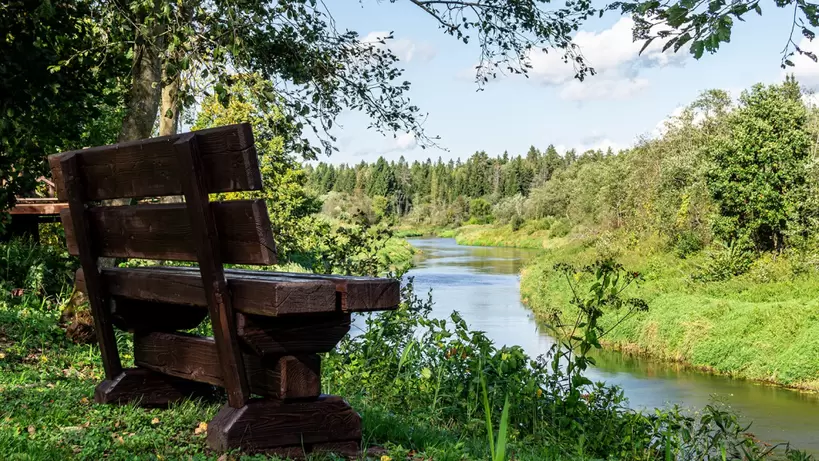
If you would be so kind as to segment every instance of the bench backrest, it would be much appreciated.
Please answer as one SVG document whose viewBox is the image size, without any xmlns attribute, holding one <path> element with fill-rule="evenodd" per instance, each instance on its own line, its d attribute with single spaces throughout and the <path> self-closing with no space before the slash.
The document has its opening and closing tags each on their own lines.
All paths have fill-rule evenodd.
<svg viewBox="0 0 819 461">
<path fill-rule="evenodd" d="M 75 193 L 84 206 L 102 200 L 183 195 L 185 181 L 193 180 L 196 173 L 183 169 L 174 146 L 186 134 L 155 138 L 58 154 L 48 158 L 59 198 L 69 202 L 70 191 L 61 162 L 73 160 L 77 173 L 71 179 Z M 110 257 L 198 261 L 187 204 L 171 203 L 116 206 L 98 206 L 87 209 L 87 222 L 97 256 Z M 262 182 L 251 129 L 248 124 L 239 124 L 194 132 L 202 167 L 201 178 L 208 193 L 261 190 Z M 269 265 L 275 263 L 274 241 L 266 206 L 260 199 L 210 203 L 210 207 L 216 223 L 222 262 L 229 263 Z M 71 211 L 67 209 L 61 212 L 69 251 L 73 255 L 80 255 Z"/>
<path fill-rule="evenodd" d="M 238 342 L 233 307 L 223 267 L 223 263 L 275 264 L 274 241 L 265 203 L 260 200 L 242 200 L 210 203 L 210 193 L 258 190 L 263 187 L 251 128 L 248 123 L 57 154 L 49 159 L 60 198 L 68 202 L 69 208 L 62 215 L 69 251 L 80 258 L 107 380 L 115 381 L 123 372 L 112 324 L 109 290 L 99 271 L 98 257 L 115 257 L 197 261 L 207 301 L 223 383 L 231 406 L 240 409 L 251 395 Z M 183 195 L 186 203 L 127 204 L 118 206 L 98 205 L 102 200 L 168 196 Z"/>
</svg>

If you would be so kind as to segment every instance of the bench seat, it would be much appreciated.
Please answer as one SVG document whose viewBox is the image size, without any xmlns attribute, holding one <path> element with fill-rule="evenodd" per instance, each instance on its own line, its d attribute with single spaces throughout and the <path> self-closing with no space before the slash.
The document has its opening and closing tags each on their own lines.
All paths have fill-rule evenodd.
<svg viewBox="0 0 819 461">
<path fill-rule="evenodd" d="M 271 317 L 338 312 L 360 312 L 396 309 L 400 301 L 400 284 L 396 279 L 308 274 L 236 269 L 226 269 L 225 274 L 230 290 L 233 307 L 237 312 Z M 207 302 L 198 267 L 153 266 L 134 268 L 102 268 L 101 273 L 111 297 L 167 304 L 175 304 L 207 308 Z M 85 279 L 82 268 L 76 273 L 76 282 L 79 290 L 85 291 Z"/>
</svg>

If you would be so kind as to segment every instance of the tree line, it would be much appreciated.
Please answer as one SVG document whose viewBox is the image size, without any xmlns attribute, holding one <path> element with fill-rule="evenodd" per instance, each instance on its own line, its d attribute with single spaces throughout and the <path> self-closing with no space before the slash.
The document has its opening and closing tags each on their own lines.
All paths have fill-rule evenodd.
<svg viewBox="0 0 819 461">
<path fill-rule="evenodd" d="M 599 150 L 558 152 L 552 144 L 541 150 L 533 146 L 524 154 L 491 157 L 481 150 L 465 160 L 413 161 L 379 159 L 373 163 L 307 166 L 309 189 L 326 197 L 324 211 L 332 215 L 362 213 L 376 219 L 395 218 L 408 225 L 442 227 L 474 223 L 511 224 L 515 230 L 525 223 L 539 222 L 540 227 L 556 226 L 555 234 L 615 232 L 641 238 L 657 235 L 684 253 L 700 249 L 716 240 L 762 251 L 776 251 L 813 241 L 819 212 L 816 155 L 819 114 L 815 107 L 806 105 L 798 83 L 791 77 L 776 85 L 756 85 L 744 91 L 736 101 L 722 90 L 707 90 L 676 116 L 669 119 L 661 136 L 641 139 L 634 147 L 616 152 Z"/>
</svg>

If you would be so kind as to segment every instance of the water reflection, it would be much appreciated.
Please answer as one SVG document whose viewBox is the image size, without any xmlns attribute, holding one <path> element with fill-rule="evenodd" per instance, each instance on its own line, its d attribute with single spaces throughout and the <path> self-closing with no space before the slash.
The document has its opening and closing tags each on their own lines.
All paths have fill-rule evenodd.
<svg viewBox="0 0 819 461">
<path fill-rule="evenodd" d="M 446 319 L 453 310 L 459 311 L 472 328 L 484 331 L 498 345 L 520 345 L 532 356 L 546 352 L 553 342 L 542 330 L 529 311 L 520 302 L 518 273 L 525 263 L 537 254 L 536 250 L 458 246 L 453 239 L 411 239 L 412 244 L 421 250 L 414 269 L 407 275 L 415 278 L 416 291 L 420 294 L 433 288 L 433 316 Z M 790 440 L 795 447 L 819 452 L 819 396 L 701 373 L 677 365 L 633 358 L 617 353 L 603 351 L 597 357 L 598 366 L 589 372 L 589 379 L 621 385 L 633 408 L 650 408 L 676 403 L 689 408 L 700 408 L 715 399 L 723 401 L 750 421 L 754 421 L 751 431 L 761 438 L 773 442 Z"/>
</svg>

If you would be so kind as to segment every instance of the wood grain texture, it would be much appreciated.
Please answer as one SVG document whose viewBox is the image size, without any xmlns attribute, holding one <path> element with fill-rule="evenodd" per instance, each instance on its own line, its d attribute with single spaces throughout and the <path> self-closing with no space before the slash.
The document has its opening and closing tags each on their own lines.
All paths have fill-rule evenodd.
<svg viewBox="0 0 819 461">
<path fill-rule="evenodd" d="M 59 215 L 61 211 L 68 208 L 68 203 L 21 203 L 19 202 L 8 212 L 12 215 L 34 215 L 38 216 L 53 215 Z"/>
<path fill-rule="evenodd" d="M 351 318 L 350 314 L 336 313 L 317 315 L 274 318 L 255 315 L 248 315 L 240 313 L 237 317 L 238 336 L 242 342 L 256 354 L 263 357 L 273 357 L 285 355 L 295 355 L 307 353 L 322 353 L 331 351 L 346 334 L 350 330 Z"/>
<path fill-rule="evenodd" d="M 185 204 L 171 203 L 112 207 L 106 206 L 92 208 L 87 211 L 89 225 L 93 238 L 94 248 L 100 256 L 111 257 L 197 261 L 196 247 L 188 210 Z M 216 202 L 210 205 L 216 225 L 221 253 L 226 263 L 270 265 L 276 262 L 275 247 L 266 206 L 263 200 L 238 200 L 223 202 Z M 79 252 L 76 236 L 73 230 L 73 216 L 67 209 L 61 212 L 69 253 L 76 256 Z"/>
<path fill-rule="evenodd" d="M 85 274 L 86 292 L 89 301 L 94 322 L 94 327 L 100 350 L 105 374 L 107 379 L 113 379 L 123 371 L 111 320 L 106 288 L 101 278 L 97 265 L 98 254 L 93 244 L 94 238 L 84 201 L 83 192 L 83 183 L 79 173 L 81 164 L 79 158 L 74 155 L 63 157 L 60 167 L 63 174 L 69 207 L 69 215 L 73 217 L 71 228 L 76 238 L 76 244 L 81 265 Z"/>
<path fill-rule="evenodd" d="M 216 225 L 217 219 L 209 202 L 209 197 L 204 175 L 204 167 L 197 135 L 189 134 L 181 137 L 173 145 L 179 166 L 190 226 L 192 230 L 191 238 L 195 245 L 197 259 L 205 293 L 221 372 L 228 398 L 229 405 L 235 408 L 241 408 L 250 397 L 250 392 L 235 325 L 235 316 L 223 266 L 229 260 L 223 258 L 220 243 L 226 236 L 220 235 Z"/>
<path fill-rule="evenodd" d="M 364 312 L 369 311 L 392 310 L 396 309 L 400 303 L 400 284 L 398 280 L 383 278 L 331 275 L 288 273 L 280 272 L 277 274 L 283 277 L 320 279 L 331 281 L 336 284 L 336 289 L 339 294 L 340 310 L 346 312 Z"/>
<path fill-rule="evenodd" d="M 236 449 L 252 452 L 260 452 L 300 447 L 304 450 L 310 452 L 315 444 L 340 444 L 344 442 L 361 442 L 361 417 L 339 396 L 322 396 L 316 400 L 285 402 L 273 399 L 252 399 L 245 407 L 237 409 L 225 405 L 208 425 L 207 441 L 210 448 L 221 451 Z"/>
<path fill-rule="evenodd" d="M 214 339 L 179 333 L 152 332 L 143 334 L 137 333 L 134 337 L 134 363 L 140 367 L 179 378 L 224 387 L 224 381 Z M 292 356 L 263 358 L 252 354 L 243 354 L 242 358 L 250 391 L 254 394 L 283 399 L 314 397 L 320 395 L 320 358 L 314 354 Z"/>
<path fill-rule="evenodd" d="M 268 316 L 281 317 L 303 314 L 312 314 L 334 312 L 338 309 L 337 304 L 335 283 L 327 280 L 308 278 L 279 277 L 276 272 L 225 270 L 234 308 L 238 312 Z M 112 295 L 147 301 L 200 306 L 208 307 L 200 275 L 195 268 L 186 268 L 157 266 L 138 268 L 106 268 L 102 270 L 102 275 Z M 84 275 L 81 270 L 76 273 L 76 285 L 79 290 L 84 292 Z"/>
<path fill-rule="evenodd" d="M 400 303 L 400 281 L 392 279 L 330 275 L 231 269 L 226 269 L 225 274 L 231 284 L 235 286 L 234 300 L 238 304 L 253 304 L 259 307 L 257 313 L 264 315 L 284 315 L 298 313 L 310 313 L 329 312 L 324 308 L 312 307 L 306 302 L 302 303 L 299 298 L 306 293 L 295 291 L 292 299 L 282 296 L 273 301 L 274 310 L 269 302 L 258 306 L 259 296 L 253 292 L 257 289 L 253 284 L 263 281 L 285 284 L 289 281 L 298 284 L 321 283 L 325 288 L 329 283 L 335 288 L 335 310 L 346 312 L 360 312 L 396 309 Z M 196 273 L 198 268 L 186 267 L 163 267 L 167 274 L 189 272 Z M 246 307 L 236 309 L 249 313 L 253 313 Z M 289 307 L 291 303 L 298 303 L 299 308 Z M 316 296 L 325 296 L 324 288 Z"/>
<path fill-rule="evenodd" d="M 215 390 L 212 386 L 166 375 L 142 368 L 130 368 L 125 370 L 113 379 L 104 381 L 96 387 L 94 397 L 95 403 L 105 403 L 126 404 L 135 403 L 144 407 L 164 407 L 172 403 L 193 397 L 212 397 Z"/>
<path fill-rule="evenodd" d="M 263 396 L 287 400 L 295 399 L 316 398 L 321 394 L 321 358 L 316 354 L 264 358 L 251 354 L 245 354 L 244 358 L 251 390 L 255 394 Z"/>
<path fill-rule="evenodd" d="M 62 158 L 69 155 L 79 155 L 83 158 L 80 174 L 85 183 L 84 193 L 87 200 L 101 200 L 117 198 L 158 196 L 183 194 L 180 168 L 172 145 L 187 133 L 86 149 L 49 156 L 49 161 L 58 196 L 62 201 L 67 198 L 59 163 Z M 262 184 L 251 128 L 249 124 L 240 124 L 196 131 L 202 157 L 205 188 L 210 193 L 249 190 L 261 190 Z"/>
<path fill-rule="evenodd" d="M 163 332 L 171 332 L 179 330 L 186 330 L 196 328 L 208 315 L 207 310 L 201 307 L 181 304 L 176 304 L 149 302 L 119 297 L 111 296 L 111 317 L 113 325 L 124 331 L 135 332 L 139 331 L 144 332 L 156 331 Z"/>
</svg>

